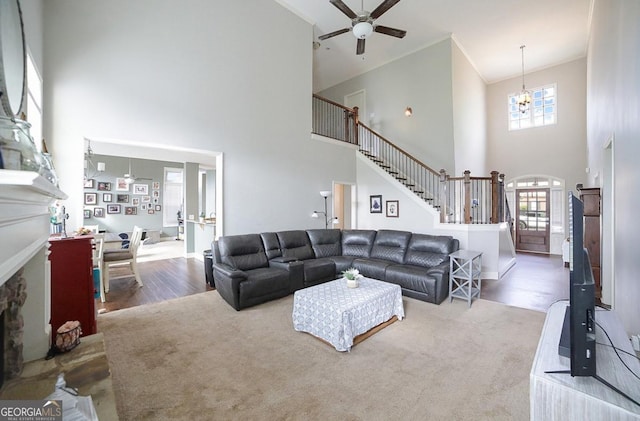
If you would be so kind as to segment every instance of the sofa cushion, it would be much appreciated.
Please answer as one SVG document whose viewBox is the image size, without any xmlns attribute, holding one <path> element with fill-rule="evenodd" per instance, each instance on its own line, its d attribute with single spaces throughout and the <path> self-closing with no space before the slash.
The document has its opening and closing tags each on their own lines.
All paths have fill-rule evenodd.
<svg viewBox="0 0 640 421">
<path fill-rule="evenodd" d="M 435 300 L 436 294 L 436 278 L 427 274 L 428 268 L 420 266 L 404 265 L 391 265 L 386 268 L 386 281 L 392 283 L 400 285 L 404 289 L 419 292 L 427 295 Z"/>
<path fill-rule="evenodd" d="M 338 229 L 317 229 L 306 231 L 310 241 L 315 257 L 320 258 L 332 256 L 339 256 L 342 254 L 341 239 L 341 231 Z"/>
<path fill-rule="evenodd" d="M 342 233 L 342 256 L 351 256 L 359 258 L 368 258 L 376 235 L 376 230 L 344 230 Z"/>
<path fill-rule="evenodd" d="M 289 294 L 289 274 L 286 270 L 271 268 L 259 268 L 253 270 L 247 271 L 247 279 L 239 284 L 239 296 L 240 302 L 243 307 L 265 301 L 260 299 L 262 297 L 281 297 Z"/>
<path fill-rule="evenodd" d="M 386 268 L 393 263 L 387 260 L 383 260 L 368 258 L 364 259 L 360 258 L 356 258 L 353 263 L 353 267 L 359 270 L 362 275 L 369 278 L 385 281 L 386 279 L 385 274 Z"/>
<path fill-rule="evenodd" d="M 311 245 L 311 244 L 306 232 L 302 230 L 295 230 L 293 231 L 284 231 L 276 233 L 280 246 L 282 252 L 282 256 L 286 258 L 293 257 L 299 260 L 311 259 L 315 258 Z"/>
<path fill-rule="evenodd" d="M 341 275 L 343 271 L 347 270 L 353 267 L 353 263 L 355 258 L 351 256 L 333 256 L 326 258 L 331 260 L 335 263 L 336 277 L 337 279 Z"/>
<path fill-rule="evenodd" d="M 448 259 L 448 255 L 458 249 L 458 240 L 454 239 L 450 236 L 436 236 L 425 234 L 413 234 L 410 239 L 404 262 L 406 264 L 427 267 L 437 266 Z"/>
<path fill-rule="evenodd" d="M 277 235 L 273 232 L 267 232 L 265 233 L 261 233 L 260 235 L 262 239 L 266 255 L 269 260 L 277 257 L 281 257 L 282 253 L 280 249 L 280 246 Z"/>
<path fill-rule="evenodd" d="M 257 234 L 248 234 L 244 235 L 225 236 L 218 239 L 218 247 L 220 254 L 221 262 L 228 265 L 233 269 L 248 270 L 265 267 L 268 267 L 268 263 L 261 237 Z"/>
<path fill-rule="evenodd" d="M 411 232 L 391 230 L 379 230 L 376 235 L 370 255 L 371 259 L 386 260 L 395 263 L 403 263 L 409 241 L 412 235 Z"/>
<path fill-rule="evenodd" d="M 330 258 L 322 258 L 320 259 L 310 259 L 304 261 L 304 286 L 310 286 L 336 279 L 336 271 L 335 264 Z"/>
</svg>

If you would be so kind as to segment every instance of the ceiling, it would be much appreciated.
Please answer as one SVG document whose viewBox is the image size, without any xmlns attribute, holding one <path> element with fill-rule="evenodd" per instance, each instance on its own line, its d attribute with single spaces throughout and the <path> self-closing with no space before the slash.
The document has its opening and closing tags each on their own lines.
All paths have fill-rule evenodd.
<svg viewBox="0 0 640 421">
<path fill-rule="evenodd" d="M 349 32 L 320 42 L 320 46 L 314 52 L 314 92 L 319 91 L 452 36 L 486 83 L 492 83 L 520 75 L 522 70 L 520 46 L 525 45 L 525 73 L 537 70 L 586 56 L 592 0 L 402 0 L 377 19 L 376 24 L 407 30 L 407 34 L 403 40 L 374 32 L 367 40 L 365 55 L 355 55 L 357 39 Z M 276 0 L 314 25 L 314 41 L 318 41 L 318 36 L 351 26 L 350 19 L 327 0 Z M 364 9 L 372 12 L 383 0 L 364 0 Z M 361 10 L 361 0 L 342 0 L 356 13 Z"/>
</svg>

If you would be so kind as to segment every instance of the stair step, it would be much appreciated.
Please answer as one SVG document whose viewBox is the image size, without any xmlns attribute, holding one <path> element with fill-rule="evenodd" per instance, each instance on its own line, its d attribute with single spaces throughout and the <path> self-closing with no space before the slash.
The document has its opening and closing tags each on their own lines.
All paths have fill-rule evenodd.
<svg viewBox="0 0 640 421">
<path fill-rule="evenodd" d="M 399 173 L 396 171 L 388 171 L 388 173 L 394 175 Z"/>
<path fill-rule="evenodd" d="M 384 169 L 387 169 L 392 168 L 388 165 L 380 165 L 380 167 Z"/>
<path fill-rule="evenodd" d="M 409 188 L 414 187 L 415 187 L 415 184 L 412 184 L 408 183 L 403 185 L 405 185 L 405 186 Z"/>
<path fill-rule="evenodd" d="M 397 180 L 401 181 L 405 181 L 408 179 L 405 177 L 395 177 Z"/>
</svg>

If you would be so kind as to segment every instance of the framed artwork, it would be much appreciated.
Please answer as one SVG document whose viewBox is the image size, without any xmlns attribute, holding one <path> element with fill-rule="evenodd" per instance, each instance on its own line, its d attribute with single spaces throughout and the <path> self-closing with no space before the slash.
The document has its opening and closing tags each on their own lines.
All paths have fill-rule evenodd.
<svg viewBox="0 0 640 421">
<path fill-rule="evenodd" d="M 146 184 L 133 184 L 133 194 L 140 195 L 148 195 L 148 187 L 150 187 Z"/>
<path fill-rule="evenodd" d="M 153 201 L 154 204 L 158 204 L 159 203 L 159 199 L 158 198 L 154 198 Z"/>
<path fill-rule="evenodd" d="M 147 196 L 142 196 L 141 199 L 141 203 L 150 203 L 151 201 L 151 200 L 150 196 L 146 195 Z"/>
<path fill-rule="evenodd" d="M 152 197 L 155 198 L 159 198 L 160 196 L 160 192 L 158 190 L 154 190 L 152 193 Z"/>
<path fill-rule="evenodd" d="M 97 193 L 84 193 L 84 204 L 87 205 L 93 205 L 97 204 Z"/>
<path fill-rule="evenodd" d="M 88 179 L 84 181 L 84 188 L 87 189 L 91 189 L 95 188 L 95 180 L 93 179 Z"/>
<path fill-rule="evenodd" d="M 141 206 L 141 210 L 147 210 L 147 204 L 144 204 L 144 202 Z"/>
<path fill-rule="evenodd" d="M 97 189 L 99 191 L 111 191 L 111 183 L 109 182 L 98 182 Z"/>
<path fill-rule="evenodd" d="M 129 191 L 129 184 L 126 182 L 126 178 L 116 178 L 116 191 Z"/>
<path fill-rule="evenodd" d="M 158 182 L 153 182 L 152 185 L 152 189 L 155 190 L 159 190 L 160 186 L 160 183 Z"/>
<path fill-rule="evenodd" d="M 380 195 L 371 195 L 370 198 L 370 213 L 382 213 L 382 196 Z"/>
<path fill-rule="evenodd" d="M 155 211 L 159 211 L 157 212 L 161 211 L 161 205 L 156 204 L 155 207 Z"/>
<path fill-rule="evenodd" d="M 84 209 L 83 212 L 84 219 L 87 219 L 91 218 L 92 214 L 92 213 L 91 209 Z"/>
<path fill-rule="evenodd" d="M 107 213 L 110 214 L 120 214 L 121 212 L 121 205 L 117 204 L 111 204 L 107 205 Z"/>
<path fill-rule="evenodd" d="M 94 210 L 93 215 L 94 213 L 94 217 L 101 218 L 105 216 L 105 209 L 101 207 L 95 207 Z"/>
<path fill-rule="evenodd" d="M 113 201 L 113 198 L 111 193 L 103 193 L 102 198 L 103 202 L 108 203 Z"/>
<path fill-rule="evenodd" d="M 128 206 L 126 207 L 125 208 L 125 215 L 136 215 L 137 213 L 137 207 L 132 206 Z"/>
<path fill-rule="evenodd" d="M 399 217 L 399 201 L 395 200 L 391 201 L 386 201 L 386 216 L 389 217 Z"/>
<path fill-rule="evenodd" d="M 138 206 L 140 203 L 140 199 L 141 198 L 136 197 L 132 198 L 132 205 L 134 206 Z"/>
<path fill-rule="evenodd" d="M 119 203 L 129 203 L 129 195 L 127 194 L 117 194 L 116 198 L 116 202 Z"/>
<path fill-rule="evenodd" d="M 148 214 L 153 214 L 156 212 L 152 209 L 148 209 Z"/>
</svg>

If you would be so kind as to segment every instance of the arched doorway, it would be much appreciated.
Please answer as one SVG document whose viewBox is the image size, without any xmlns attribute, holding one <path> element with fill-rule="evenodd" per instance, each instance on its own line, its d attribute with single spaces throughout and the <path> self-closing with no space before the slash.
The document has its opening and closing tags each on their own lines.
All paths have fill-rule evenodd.
<svg viewBox="0 0 640 421">
<path fill-rule="evenodd" d="M 516 236 L 515 240 L 516 250 L 521 251 L 562 255 L 562 244 L 565 238 L 564 222 L 565 204 L 565 184 L 564 180 L 547 175 L 527 175 L 508 180 L 505 185 L 505 192 L 515 225 Z"/>
</svg>

